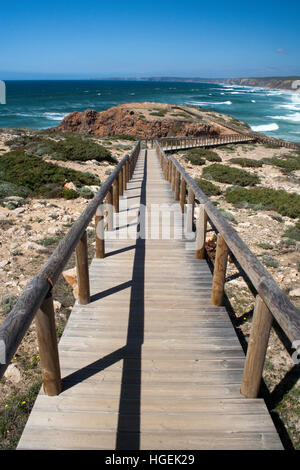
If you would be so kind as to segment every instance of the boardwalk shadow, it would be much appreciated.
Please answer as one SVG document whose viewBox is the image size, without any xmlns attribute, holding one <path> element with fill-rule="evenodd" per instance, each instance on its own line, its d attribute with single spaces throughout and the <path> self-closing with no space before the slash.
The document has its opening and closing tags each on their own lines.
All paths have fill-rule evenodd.
<svg viewBox="0 0 300 470">
<path fill-rule="evenodd" d="M 135 351 L 135 366 L 133 370 L 132 366 L 132 362 L 128 357 L 124 357 L 119 410 L 119 415 L 117 431 L 116 446 L 116 450 L 138 450 L 140 446 L 141 379 L 142 367 L 142 347 L 144 340 L 144 292 L 145 270 L 145 222 L 143 219 L 143 214 L 140 213 L 139 223 L 137 229 L 139 236 L 136 241 L 136 249 L 133 267 L 131 295 L 126 347 L 129 348 L 134 347 Z M 144 166 L 144 178 L 142 182 L 140 204 L 146 206 L 146 200 L 147 160 L 147 153 L 146 151 Z M 130 415 L 128 412 L 128 399 L 132 400 L 131 410 Z M 132 383 L 136 385 L 132 390 Z"/>
</svg>

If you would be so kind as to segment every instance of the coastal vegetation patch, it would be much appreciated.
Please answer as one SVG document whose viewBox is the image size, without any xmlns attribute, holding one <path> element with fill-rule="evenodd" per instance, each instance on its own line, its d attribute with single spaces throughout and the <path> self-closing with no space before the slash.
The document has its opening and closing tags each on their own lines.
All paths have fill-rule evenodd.
<svg viewBox="0 0 300 470">
<path fill-rule="evenodd" d="M 235 188 L 226 192 L 226 201 L 238 207 L 255 207 L 267 210 L 274 210 L 284 216 L 295 218 L 300 217 L 300 195 L 296 193 L 289 193 L 283 190 L 277 190 L 269 188 L 253 188 L 249 189 L 243 188 Z"/>
<path fill-rule="evenodd" d="M 205 160 L 212 162 L 221 162 L 222 160 L 220 156 L 215 152 L 211 150 L 200 148 L 196 148 L 188 151 L 186 158 L 193 164 L 197 165 L 201 165 L 205 164 Z"/>
<path fill-rule="evenodd" d="M 296 155 L 291 155 L 287 154 L 279 157 L 265 158 L 263 159 L 263 163 L 278 167 L 284 171 L 290 172 L 298 170 L 300 170 L 300 156 Z"/>
<path fill-rule="evenodd" d="M 116 159 L 111 154 L 109 150 L 84 136 L 76 135 L 68 133 L 63 133 L 58 139 L 44 135 L 24 135 L 15 137 L 7 142 L 11 150 L 23 150 L 29 155 L 40 157 L 48 156 L 53 159 L 64 161 L 82 161 L 95 160 L 99 162 L 106 161 L 113 163 L 117 163 Z"/>
<path fill-rule="evenodd" d="M 242 167 L 251 167 L 255 168 L 262 167 L 263 163 L 259 160 L 249 159 L 250 158 L 235 157 L 237 158 L 232 158 L 231 157 L 230 162 L 234 164 L 239 165 Z"/>
<path fill-rule="evenodd" d="M 195 178 L 195 181 L 201 190 L 208 196 L 217 196 L 221 194 L 222 194 L 221 188 L 210 181 L 200 178 Z"/>
<path fill-rule="evenodd" d="M 73 182 L 76 187 L 80 188 L 84 186 L 88 186 L 95 185 L 100 186 L 100 180 L 95 176 L 89 173 L 85 173 L 70 169 L 65 168 L 43 160 L 37 156 L 25 154 L 27 152 L 20 150 L 16 150 L 7 153 L 1 156 L 0 163 L 0 185 L 7 193 L 10 189 L 14 196 L 18 193 L 24 197 L 29 195 L 35 197 L 42 196 L 46 198 L 57 198 L 64 197 L 66 191 L 64 187 L 66 182 Z M 2 196 L 7 197 L 2 192 Z"/>
<path fill-rule="evenodd" d="M 209 166 L 203 169 L 202 175 L 206 177 L 222 183 L 238 185 L 239 186 L 253 186 L 259 183 L 260 181 L 257 175 L 252 174 L 244 170 L 216 163 Z"/>
</svg>

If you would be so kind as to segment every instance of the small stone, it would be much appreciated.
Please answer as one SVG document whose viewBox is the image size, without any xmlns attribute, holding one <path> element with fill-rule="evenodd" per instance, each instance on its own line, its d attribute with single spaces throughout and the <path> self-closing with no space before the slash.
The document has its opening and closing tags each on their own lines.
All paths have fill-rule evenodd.
<svg viewBox="0 0 300 470">
<path fill-rule="evenodd" d="M 8 265 L 9 263 L 10 265 L 10 261 L 7 259 L 6 259 L 0 262 L 0 268 L 2 268 Z"/>
<path fill-rule="evenodd" d="M 14 211 L 14 214 L 19 215 L 25 212 L 25 208 L 23 207 L 18 207 L 20 208 L 16 208 Z"/>
<path fill-rule="evenodd" d="M 60 310 L 62 305 L 59 301 L 55 300 L 54 301 L 53 303 L 55 312 L 59 311 Z"/>
<path fill-rule="evenodd" d="M 16 365 L 12 364 L 10 364 L 6 370 L 4 374 L 4 377 L 9 381 L 15 384 L 19 383 L 21 379 L 21 374 L 19 370 Z"/>
<path fill-rule="evenodd" d="M 300 288 L 296 288 L 298 289 L 295 289 L 289 292 L 289 295 L 293 297 L 300 297 Z"/>
<path fill-rule="evenodd" d="M 72 182 L 69 182 L 65 184 L 64 187 L 64 188 L 68 190 L 72 190 L 77 191 L 77 189 L 76 185 Z"/>
</svg>

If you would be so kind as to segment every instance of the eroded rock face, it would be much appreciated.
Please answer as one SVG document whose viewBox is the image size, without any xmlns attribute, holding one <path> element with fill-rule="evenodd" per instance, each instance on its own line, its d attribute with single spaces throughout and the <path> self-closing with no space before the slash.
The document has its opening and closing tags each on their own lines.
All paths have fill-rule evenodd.
<svg viewBox="0 0 300 470">
<path fill-rule="evenodd" d="M 187 114 L 185 118 L 177 119 L 171 118 L 176 114 L 172 108 L 163 116 L 159 117 L 155 116 L 151 112 L 151 106 L 159 106 L 157 103 L 129 103 L 131 104 L 120 105 L 101 112 L 89 109 L 83 112 L 74 112 L 65 117 L 56 129 L 65 132 L 75 132 L 81 134 L 96 135 L 102 137 L 124 134 L 134 135 L 140 138 L 171 137 L 182 136 L 186 136 L 217 135 L 223 133 L 221 128 L 214 124 L 204 121 L 193 122 Z M 168 105 L 160 105 L 166 107 Z"/>
</svg>

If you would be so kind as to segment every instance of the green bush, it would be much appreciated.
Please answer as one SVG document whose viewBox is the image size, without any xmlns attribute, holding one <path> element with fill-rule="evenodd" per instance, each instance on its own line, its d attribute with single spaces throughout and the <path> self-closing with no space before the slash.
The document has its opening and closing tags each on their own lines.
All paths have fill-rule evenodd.
<svg viewBox="0 0 300 470">
<path fill-rule="evenodd" d="M 262 242 L 258 244 L 259 247 L 266 250 L 272 250 L 274 248 L 272 244 L 266 242 Z"/>
<path fill-rule="evenodd" d="M 195 178 L 195 180 L 200 189 L 208 196 L 216 196 L 222 194 L 220 187 L 207 180 L 199 178 Z"/>
<path fill-rule="evenodd" d="M 287 230 L 284 232 L 283 237 L 285 237 L 293 240 L 300 241 L 300 221 L 296 223 L 295 226 L 291 227 Z"/>
<path fill-rule="evenodd" d="M 55 237 L 46 237 L 36 242 L 39 244 L 43 246 L 49 246 L 58 243 L 61 239 L 61 237 L 57 237 L 59 236 Z"/>
<path fill-rule="evenodd" d="M 230 163 L 231 162 L 234 164 L 241 165 L 239 166 L 246 167 L 262 167 L 262 163 L 261 161 L 247 158 L 236 157 L 238 158 L 234 158 L 230 159 Z"/>
<path fill-rule="evenodd" d="M 4 314 L 8 314 L 12 309 L 16 303 L 18 299 L 18 297 L 14 295 L 10 295 L 10 296 L 2 298 L 1 304 L 2 310 Z"/>
<path fill-rule="evenodd" d="M 241 186 L 252 186 L 260 182 L 258 177 L 244 170 L 239 169 L 227 166 L 228 165 L 213 164 L 203 169 L 202 175 L 213 179 L 221 183 L 234 184 Z"/>
<path fill-rule="evenodd" d="M 293 171 L 300 170 L 300 157 L 293 157 L 295 158 L 288 156 L 290 157 L 280 158 L 276 157 L 263 159 L 263 163 L 272 165 L 280 168 L 289 172 Z"/>
<path fill-rule="evenodd" d="M 77 198 L 78 197 L 78 193 L 75 190 L 71 189 L 65 189 L 64 187 L 63 192 L 63 197 L 68 200 Z"/>
<path fill-rule="evenodd" d="M 92 190 L 86 187 L 82 187 L 84 188 L 80 188 L 79 193 L 80 197 L 87 199 L 92 199 L 94 196 L 94 194 Z"/>
<path fill-rule="evenodd" d="M 2 198 L 14 196 L 23 197 L 25 198 L 30 195 L 30 191 L 28 188 L 21 186 L 16 185 L 16 184 L 4 181 L 0 181 L 0 198 Z"/>
<path fill-rule="evenodd" d="M 238 223 L 233 214 L 230 212 L 222 208 L 220 208 L 219 211 L 224 218 L 228 220 L 237 225 Z"/>
<path fill-rule="evenodd" d="M 0 172 L 3 176 L 4 180 L 31 191 L 34 196 L 53 197 L 63 197 L 64 189 L 64 184 L 71 181 L 79 188 L 86 185 L 100 185 L 99 179 L 92 174 L 84 173 L 70 169 L 64 168 L 48 162 L 44 161 L 38 157 L 26 155 L 24 151 L 11 151 L 3 155 L 0 160 Z"/>
<path fill-rule="evenodd" d="M 194 160 L 197 157 L 205 159 L 212 162 L 221 162 L 222 160 L 220 156 L 215 152 L 211 150 L 202 148 L 195 148 L 190 150 L 189 151 L 187 157 L 189 160 L 191 156 Z"/>
<path fill-rule="evenodd" d="M 54 137 L 59 137 L 59 140 L 54 140 L 42 135 L 25 135 L 21 137 L 17 137 L 8 142 L 12 150 L 25 150 L 30 155 L 41 157 L 47 155 L 56 160 L 69 161 L 82 161 L 95 160 L 99 162 L 106 160 L 112 163 L 116 163 L 116 159 L 112 157 L 111 152 L 95 142 L 83 136 L 74 135 L 70 133 L 66 133 Z"/>
<path fill-rule="evenodd" d="M 272 256 L 267 253 L 266 253 L 262 255 L 263 264 L 264 262 L 265 266 L 270 267 L 277 268 L 279 264 L 278 265 L 278 261 L 272 257 Z"/>
<path fill-rule="evenodd" d="M 187 160 L 194 165 L 204 165 L 205 163 L 205 159 L 201 157 L 196 154 L 189 153 L 186 157 Z"/>
<path fill-rule="evenodd" d="M 231 203 L 240 207 L 242 203 L 246 203 L 250 206 L 255 205 L 260 205 L 260 207 L 269 210 L 274 210 L 284 216 L 295 218 L 300 216 L 300 195 L 293 193 L 289 193 L 283 190 L 276 190 L 269 188 L 255 188 L 251 189 L 239 188 L 227 192 L 225 197 L 227 202 Z"/>
</svg>

